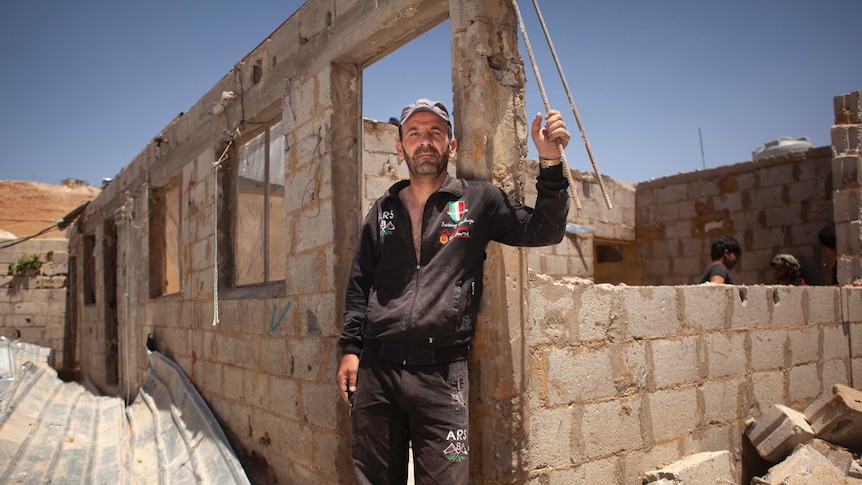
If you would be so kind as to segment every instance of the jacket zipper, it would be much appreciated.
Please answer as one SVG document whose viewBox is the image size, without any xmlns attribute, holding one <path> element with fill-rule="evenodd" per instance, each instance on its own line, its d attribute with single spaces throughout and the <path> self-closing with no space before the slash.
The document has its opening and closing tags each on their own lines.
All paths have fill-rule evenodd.
<svg viewBox="0 0 862 485">
<path fill-rule="evenodd" d="M 409 315 L 406 336 L 405 354 L 401 365 L 406 365 L 409 355 L 409 351 L 411 336 L 415 321 L 415 310 L 419 292 L 420 275 L 421 265 L 422 249 L 425 233 L 426 220 L 428 209 L 428 201 L 435 194 L 431 194 L 427 200 L 423 209 L 423 213 L 420 230 L 420 238 L 419 245 L 420 245 L 415 268 L 415 281 L 414 294 Z M 411 221 L 411 240 L 412 238 L 412 219 Z"/>
<path fill-rule="evenodd" d="M 415 269 L 415 285 L 414 296 L 411 305 L 406 336 L 405 355 L 401 365 L 406 365 L 408 356 L 412 330 L 414 325 L 414 314 L 419 291 L 419 272 L 421 265 L 417 262 Z"/>
</svg>

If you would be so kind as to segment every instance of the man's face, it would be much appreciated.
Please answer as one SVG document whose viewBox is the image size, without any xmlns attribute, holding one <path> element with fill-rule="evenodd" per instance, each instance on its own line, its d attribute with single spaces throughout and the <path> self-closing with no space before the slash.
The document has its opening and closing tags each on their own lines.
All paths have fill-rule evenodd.
<svg viewBox="0 0 862 485">
<path fill-rule="evenodd" d="M 733 269 L 733 268 L 737 263 L 739 258 L 736 254 L 728 250 L 724 250 L 724 262 L 725 266 L 729 269 Z"/>
<path fill-rule="evenodd" d="M 787 281 L 791 278 L 792 274 L 791 269 L 786 266 L 782 264 L 772 264 L 772 270 L 774 279 L 779 282 Z"/>
<path fill-rule="evenodd" d="M 446 172 L 449 159 L 454 156 L 457 144 L 455 139 L 449 139 L 448 132 L 448 124 L 441 118 L 432 112 L 424 111 L 419 111 L 410 116 L 401 127 L 401 139 L 396 142 L 396 147 L 402 158 L 406 161 L 412 177 L 436 177 Z"/>
</svg>

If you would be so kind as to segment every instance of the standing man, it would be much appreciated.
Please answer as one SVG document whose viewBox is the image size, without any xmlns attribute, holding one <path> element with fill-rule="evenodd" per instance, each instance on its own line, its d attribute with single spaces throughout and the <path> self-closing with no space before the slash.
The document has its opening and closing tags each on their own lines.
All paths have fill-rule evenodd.
<svg viewBox="0 0 862 485">
<path fill-rule="evenodd" d="M 403 107 L 396 150 L 409 167 L 410 179 L 394 184 L 372 207 L 363 225 L 346 290 L 345 326 L 338 343 L 343 353 L 336 380 L 342 397 L 352 408 L 352 454 L 357 484 L 405 484 L 407 479 L 408 445 L 412 443 L 416 484 L 466 484 L 468 480 L 468 383 L 467 359 L 480 297 L 486 244 L 491 240 L 518 246 L 539 246 L 559 243 L 564 236 L 568 206 L 567 181 L 556 141 L 566 145 L 570 137 L 559 111 L 549 110 L 544 128 L 538 113 L 532 124 L 532 138 L 539 154 L 541 168 L 537 180 L 538 196 L 535 209 L 525 207 L 492 183 L 451 178 L 447 173 L 448 160 L 455 156 L 457 145 L 448 111 L 442 103 L 423 99 Z"/>
<path fill-rule="evenodd" d="M 737 264 L 742 252 L 739 242 L 732 236 L 726 235 L 714 240 L 711 245 L 711 254 L 712 262 L 705 271 L 701 279 L 700 283 L 705 283 L 710 282 L 722 284 L 734 284 L 729 271 Z"/>
</svg>

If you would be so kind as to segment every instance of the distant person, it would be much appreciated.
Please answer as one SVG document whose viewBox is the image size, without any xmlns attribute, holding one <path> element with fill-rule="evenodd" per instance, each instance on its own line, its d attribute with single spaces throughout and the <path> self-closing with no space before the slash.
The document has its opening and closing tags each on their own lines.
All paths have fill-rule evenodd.
<svg viewBox="0 0 862 485">
<path fill-rule="evenodd" d="M 801 275 L 801 265 L 797 259 L 793 255 L 787 254 L 777 254 L 770 263 L 776 284 L 781 285 L 807 286 Z"/>
<path fill-rule="evenodd" d="M 705 283 L 709 282 L 721 284 L 734 284 L 729 271 L 737 264 L 742 252 L 739 242 L 732 236 L 726 235 L 714 240 L 711 245 L 711 254 L 712 262 L 705 271 L 699 283 Z"/>
<path fill-rule="evenodd" d="M 818 236 L 824 255 L 824 264 L 826 272 L 826 285 L 838 285 L 837 270 L 836 232 L 834 223 L 829 223 L 819 231 Z"/>
</svg>

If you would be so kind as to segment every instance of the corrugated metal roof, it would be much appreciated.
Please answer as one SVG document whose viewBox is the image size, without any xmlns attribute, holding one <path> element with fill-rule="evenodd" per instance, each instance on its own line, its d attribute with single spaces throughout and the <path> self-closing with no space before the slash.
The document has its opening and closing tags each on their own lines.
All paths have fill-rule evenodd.
<svg viewBox="0 0 862 485">
<path fill-rule="evenodd" d="M 63 382 L 49 364 L 51 357 L 51 349 L 0 338 L 0 483 L 105 484 L 173 484 L 249 484 L 249 480 L 212 413 L 179 367 L 173 362 L 157 352 L 151 353 L 147 377 L 135 401 L 129 407 L 119 398 L 95 395 L 80 384 Z"/>
</svg>

